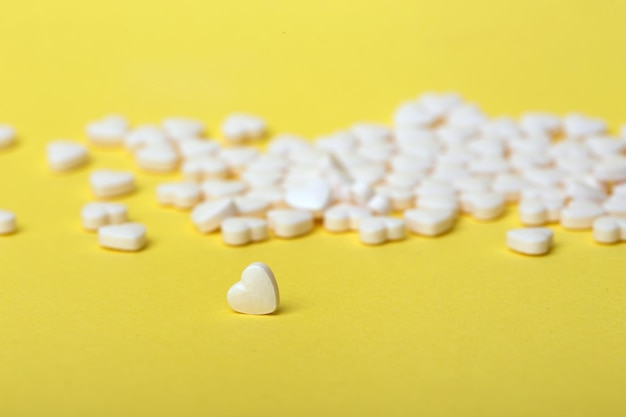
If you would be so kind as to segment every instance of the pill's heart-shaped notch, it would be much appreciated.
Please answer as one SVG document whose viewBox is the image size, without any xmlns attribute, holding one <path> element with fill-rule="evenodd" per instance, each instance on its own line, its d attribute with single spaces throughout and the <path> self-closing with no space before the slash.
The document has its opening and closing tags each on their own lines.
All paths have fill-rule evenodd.
<svg viewBox="0 0 626 417">
<path fill-rule="evenodd" d="M 229 290 L 227 294 L 227 301 L 231 308 L 239 313 L 257 315 L 269 314 L 274 312 L 278 308 L 279 302 L 279 292 L 277 283 L 273 273 L 269 267 L 265 264 L 260 262 L 254 262 L 247 267 L 243 272 L 240 281 L 234 284 Z"/>
</svg>

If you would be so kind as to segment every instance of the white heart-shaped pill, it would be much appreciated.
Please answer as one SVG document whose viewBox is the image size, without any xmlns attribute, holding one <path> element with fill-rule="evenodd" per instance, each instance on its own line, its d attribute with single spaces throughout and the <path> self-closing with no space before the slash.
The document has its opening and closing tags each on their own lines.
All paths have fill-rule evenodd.
<svg viewBox="0 0 626 417">
<path fill-rule="evenodd" d="M 604 214 L 604 210 L 600 204 L 591 201 L 581 200 L 582 201 L 572 200 L 561 212 L 561 217 L 560 221 L 563 228 L 570 229 L 592 229 L 593 221 Z"/>
<path fill-rule="evenodd" d="M 521 228 L 507 231 L 506 238 L 507 246 L 513 251 L 529 255 L 541 255 L 547 253 L 553 245 L 553 234 L 552 230 L 545 228 Z"/>
<path fill-rule="evenodd" d="M 370 245 L 376 245 L 381 244 L 387 241 L 403 240 L 406 236 L 406 230 L 405 221 L 402 219 L 386 216 L 381 216 L 377 217 L 373 216 L 362 218 L 359 223 L 359 237 L 361 242 Z"/>
<path fill-rule="evenodd" d="M 245 182 L 237 180 L 206 180 L 201 185 L 201 190 L 205 199 L 215 199 L 229 197 L 233 197 L 241 194 L 246 190 L 247 186 Z"/>
<path fill-rule="evenodd" d="M 145 247 L 147 242 L 146 237 L 146 228 L 142 224 L 136 223 L 125 223 L 117 225 L 109 225 L 98 228 L 98 238 L 99 244 L 103 247 L 116 250 L 125 251 L 137 251 Z"/>
<path fill-rule="evenodd" d="M 127 209 L 124 205 L 116 203 L 105 203 L 95 202 L 86 204 L 81 211 L 81 215 L 83 226 L 86 230 L 96 230 L 103 226 L 111 224 L 120 224 L 126 222 L 127 218 Z"/>
<path fill-rule="evenodd" d="M 184 140 L 188 138 L 196 138 L 202 135 L 205 130 L 204 124 L 199 121 L 187 118 L 179 117 L 171 117 L 163 120 L 162 125 L 165 132 L 168 136 L 174 140 Z"/>
<path fill-rule="evenodd" d="M 196 183 L 190 182 L 179 182 L 177 183 L 164 183 L 157 186 L 156 192 L 159 203 L 166 206 L 171 205 L 180 209 L 188 209 L 193 207 L 199 202 L 201 195 L 200 188 Z"/>
<path fill-rule="evenodd" d="M 137 165 L 140 168 L 147 171 L 158 172 L 173 172 L 177 167 L 179 160 L 178 152 L 169 144 L 167 145 L 152 145 L 146 146 L 138 150 L 135 155 Z"/>
<path fill-rule="evenodd" d="M 621 240 L 620 219 L 607 216 L 603 216 L 594 220 L 593 225 L 593 234 L 595 242 L 606 244 L 611 244 L 619 242 Z"/>
<path fill-rule="evenodd" d="M 439 210 L 425 209 L 417 208 L 419 209 L 406 210 L 404 213 L 404 217 L 408 230 L 419 235 L 430 236 L 437 236 L 446 233 L 453 227 L 456 214 L 456 212 L 449 210 Z"/>
<path fill-rule="evenodd" d="M 0 235 L 6 235 L 15 232 L 16 228 L 16 218 L 15 214 L 9 211 L 0 209 Z"/>
<path fill-rule="evenodd" d="M 227 294 L 227 301 L 231 308 L 240 313 L 257 315 L 273 313 L 278 308 L 280 300 L 279 295 L 278 285 L 272 271 L 266 264 L 260 262 L 256 262 L 249 265 L 243 272 L 241 276 L 241 280 L 233 285 L 229 290 Z"/>
<path fill-rule="evenodd" d="M 111 146 L 121 145 L 128 128 L 128 123 L 124 117 L 115 115 L 105 116 L 103 119 L 88 124 L 86 128 L 86 133 L 91 142 L 98 145 Z"/>
<path fill-rule="evenodd" d="M 228 198 L 215 200 L 202 203 L 196 206 L 191 213 L 191 217 L 192 221 L 200 232 L 204 233 L 208 233 L 219 229 L 221 223 L 225 218 L 236 216 L 236 207 L 232 199 Z"/>
<path fill-rule="evenodd" d="M 232 114 L 226 118 L 222 125 L 222 132 L 226 139 L 233 142 L 239 142 L 249 140 L 255 140 L 259 139 L 264 135 L 267 128 L 265 121 L 261 118 L 253 115 L 243 114 Z"/>
<path fill-rule="evenodd" d="M 92 172 L 89 178 L 92 190 L 95 196 L 99 198 L 107 198 L 119 196 L 132 192 L 135 188 L 135 182 L 134 177 L 131 173 L 119 171 L 102 170 Z"/>
<path fill-rule="evenodd" d="M 51 170 L 56 171 L 67 171 L 85 164 L 87 162 L 88 156 L 86 148 L 80 144 L 68 141 L 56 141 L 48 143 L 46 149 L 48 164 Z"/>
<path fill-rule="evenodd" d="M 344 203 L 331 207 L 324 212 L 323 224 L 325 229 L 332 232 L 344 232 L 350 230 L 358 230 L 358 226 L 362 218 L 369 217 L 372 213 L 366 208 Z"/>
<path fill-rule="evenodd" d="M 276 209 L 274 210 L 270 210 L 267 214 L 269 225 L 277 237 L 286 238 L 292 238 L 300 236 L 310 232 L 313 228 L 314 225 L 312 213 L 300 210 Z"/>
<path fill-rule="evenodd" d="M 295 209 L 309 211 L 316 214 L 328 207 L 331 202 L 332 192 L 331 188 L 327 181 L 323 179 L 312 179 L 303 187 L 293 187 L 288 190 L 287 191 L 285 199 L 288 205 Z"/>
<path fill-rule="evenodd" d="M 141 148 L 148 146 L 166 145 L 171 144 L 163 130 L 156 126 L 150 125 L 143 125 L 137 127 L 133 130 L 125 135 L 124 142 L 125 146 L 129 151 L 134 152 Z"/>
<path fill-rule="evenodd" d="M 266 220 L 253 217 L 231 217 L 224 220 L 221 224 L 221 233 L 223 242 L 229 245 L 236 246 L 244 245 L 252 242 L 256 242 L 264 240 L 268 238 L 268 224 Z"/>
</svg>

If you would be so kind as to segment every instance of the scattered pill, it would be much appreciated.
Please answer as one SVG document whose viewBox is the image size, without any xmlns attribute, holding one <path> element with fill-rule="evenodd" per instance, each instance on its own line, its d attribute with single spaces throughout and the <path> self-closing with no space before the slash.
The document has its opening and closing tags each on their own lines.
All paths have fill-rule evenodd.
<svg viewBox="0 0 626 417">
<path fill-rule="evenodd" d="M 191 218 L 197 229 L 202 233 L 207 233 L 212 232 L 218 229 L 223 220 L 236 215 L 236 207 L 232 199 L 228 198 L 223 198 L 217 200 L 205 202 L 195 206 L 191 213 Z"/>
<path fill-rule="evenodd" d="M 404 239 L 406 236 L 406 230 L 405 221 L 402 219 L 386 216 L 377 216 L 375 217 L 367 217 L 360 220 L 358 228 L 359 230 L 359 237 L 361 242 L 368 245 L 378 245 L 390 241 L 395 241 Z"/>
<path fill-rule="evenodd" d="M 264 120 L 256 116 L 245 114 L 232 114 L 226 118 L 222 125 L 222 133 L 226 139 L 232 142 L 240 142 L 260 139 L 265 133 L 267 128 Z"/>
<path fill-rule="evenodd" d="M 191 119 L 179 117 L 171 117 L 163 120 L 162 125 L 163 129 L 167 135 L 174 140 L 182 140 L 190 138 L 196 138 L 202 135 L 205 131 L 204 124 L 199 121 Z"/>
<path fill-rule="evenodd" d="M 88 161 L 88 156 L 86 148 L 80 144 L 68 141 L 55 141 L 47 144 L 46 151 L 48 163 L 51 170 L 56 171 L 67 171 L 84 165 Z"/>
<path fill-rule="evenodd" d="M 545 225 L 548 221 L 548 210 L 545 203 L 539 200 L 522 200 L 518 207 L 519 218 L 521 223 L 526 226 L 540 226 Z"/>
<path fill-rule="evenodd" d="M 553 245 L 553 234 L 552 230 L 545 228 L 520 228 L 507 231 L 506 236 L 506 241 L 508 248 L 516 252 L 528 255 L 542 255 L 547 253 Z"/>
<path fill-rule="evenodd" d="M 427 236 L 438 236 L 451 230 L 454 224 L 455 217 L 454 212 L 446 210 L 418 209 L 404 211 L 404 217 L 406 224 L 408 230 L 416 234 Z"/>
<path fill-rule="evenodd" d="M 5 124 L 0 124 L 0 149 L 6 148 L 12 145 L 15 141 L 16 134 L 13 127 Z"/>
<path fill-rule="evenodd" d="M 221 222 L 221 234 L 223 242 L 228 245 L 235 246 L 241 246 L 253 242 L 257 242 L 265 240 L 268 238 L 268 223 L 266 220 L 255 217 L 230 217 Z"/>
<path fill-rule="evenodd" d="M 371 216 L 370 211 L 366 208 L 349 204 L 343 203 L 331 207 L 324 212 L 323 225 L 325 229 L 331 232 L 345 232 L 351 230 L 358 230 L 359 223 L 362 218 Z"/>
<path fill-rule="evenodd" d="M 561 226 L 566 229 L 591 229 L 596 218 L 602 216 L 604 212 L 603 208 L 597 203 L 590 201 L 583 200 L 581 201 L 571 201 L 561 212 Z"/>
<path fill-rule="evenodd" d="M 103 226 L 98 229 L 98 240 L 100 245 L 105 248 L 123 251 L 138 251 L 144 248 L 147 242 L 146 235 L 146 228 L 142 224 L 136 223 L 122 223 L 124 224 L 109 225 Z"/>
<path fill-rule="evenodd" d="M 323 179 L 317 179 L 309 181 L 306 185 L 300 187 L 292 187 L 288 189 L 285 196 L 285 200 L 288 205 L 294 209 L 310 211 L 317 216 L 321 216 L 322 211 L 330 205 L 331 201 L 331 189 L 327 181 Z"/>
<path fill-rule="evenodd" d="M 135 154 L 137 166 L 142 169 L 148 171 L 166 173 L 172 172 L 176 170 L 179 160 L 178 152 L 170 145 L 149 145 L 138 150 Z"/>
<path fill-rule="evenodd" d="M 128 128 L 128 123 L 124 117 L 116 115 L 112 115 L 104 117 L 100 120 L 89 123 L 86 127 L 86 135 L 93 144 L 104 146 L 117 146 L 124 143 L 124 138 Z"/>
<path fill-rule="evenodd" d="M 259 262 L 254 262 L 244 269 L 240 280 L 231 287 L 227 293 L 227 301 L 230 307 L 237 312 L 245 314 L 257 315 L 270 314 L 277 310 L 280 301 L 278 285 L 272 271 L 266 264 Z"/>
<path fill-rule="evenodd" d="M 201 196 L 200 187 L 196 183 L 190 182 L 174 182 L 170 183 L 165 183 L 158 185 L 156 189 L 157 199 L 160 204 L 167 206 L 173 206 L 180 209 L 188 209 L 194 207 L 200 200 Z"/>
<path fill-rule="evenodd" d="M 599 243 L 608 244 L 618 243 L 621 239 L 621 233 L 619 219 L 607 216 L 603 216 L 598 218 L 594 220 L 593 225 L 593 236 L 595 241 Z"/>
<path fill-rule="evenodd" d="M 268 211 L 267 216 L 270 228 L 278 238 L 295 238 L 306 234 L 313 230 L 314 223 L 313 220 L 313 216 L 309 211 L 286 209 L 276 209 Z"/>
<path fill-rule="evenodd" d="M 93 194 L 99 198 L 109 198 L 121 196 L 132 192 L 135 188 L 135 182 L 134 177 L 131 173 L 119 171 L 102 170 L 92 172 L 89 178 Z"/>
<path fill-rule="evenodd" d="M 16 218 L 15 214 L 9 211 L 0 209 L 0 235 L 5 235 L 13 233 L 16 231 Z"/>
<path fill-rule="evenodd" d="M 84 205 L 81 211 L 81 215 L 83 227 L 87 230 L 94 231 L 104 226 L 114 224 L 121 224 L 127 222 L 127 209 L 125 205 L 114 203 L 106 203 L 95 202 Z"/>
</svg>

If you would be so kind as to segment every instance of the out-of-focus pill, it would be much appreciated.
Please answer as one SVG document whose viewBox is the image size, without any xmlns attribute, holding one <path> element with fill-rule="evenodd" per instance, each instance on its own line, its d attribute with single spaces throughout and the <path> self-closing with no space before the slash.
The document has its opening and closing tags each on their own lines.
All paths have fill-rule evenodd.
<svg viewBox="0 0 626 417">
<path fill-rule="evenodd" d="M 221 179 L 226 177 L 229 172 L 229 168 L 227 164 L 219 158 L 213 157 L 203 157 L 203 158 L 188 160 L 182 164 L 181 171 L 185 180 L 198 182 L 210 179 Z"/>
<path fill-rule="evenodd" d="M 518 207 L 519 218 L 521 223 L 526 226 L 541 226 L 547 223 L 548 219 L 548 210 L 545 203 L 539 200 L 522 200 Z"/>
<path fill-rule="evenodd" d="M 566 229 L 591 229 L 593 225 L 593 221 L 604 214 L 604 210 L 600 204 L 590 201 L 579 201 L 573 200 L 561 212 L 561 226 Z"/>
<path fill-rule="evenodd" d="M 227 218 L 236 216 L 236 207 L 232 199 L 228 198 L 223 198 L 218 200 L 205 202 L 195 206 L 191 213 L 191 217 L 192 221 L 198 230 L 202 233 L 208 233 L 219 229 L 221 222 Z"/>
<path fill-rule="evenodd" d="M 626 218 L 626 195 L 614 194 L 610 197 L 603 203 L 603 207 L 606 212 L 610 215 L 619 217 Z"/>
<path fill-rule="evenodd" d="M 238 196 L 245 192 L 247 186 L 245 182 L 236 180 L 206 180 L 201 185 L 201 190 L 204 197 L 207 200 Z"/>
<path fill-rule="evenodd" d="M 305 185 L 301 187 L 292 187 L 287 190 L 285 200 L 288 205 L 294 209 L 310 211 L 316 216 L 321 216 L 322 212 L 330 205 L 332 195 L 330 186 L 326 180 L 322 179 L 312 179 Z"/>
<path fill-rule="evenodd" d="M 270 208 L 271 202 L 269 198 L 261 197 L 239 196 L 241 197 L 235 197 L 234 200 L 237 212 L 240 216 L 251 217 L 264 217 L 266 213 Z"/>
<path fill-rule="evenodd" d="M 169 145 L 151 145 L 140 149 L 135 153 L 136 162 L 139 168 L 148 171 L 164 173 L 173 172 L 177 167 L 179 161 L 179 157 L 175 149 Z"/>
<path fill-rule="evenodd" d="M 362 218 L 359 223 L 359 237 L 361 242 L 368 245 L 378 245 L 388 241 L 395 241 L 404 239 L 406 236 L 406 228 L 404 220 L 399 218 L 384 216 L 378 217 L 370 217 Z"/>
<path fill-rule="evenodd" d="M 507 231 L 506 236 L 506 241 L 508 248 L 516 252 L 528 255 L 542 255 L 547 253 L 553 245 L 553 234 L 552 230 L 545 228 L 520 228 Z"/>
<path fill-rule="evenodd" d="M 621 239 L 619 219 L 607 216 L 596 218 L 593 222 L 593 236 L 595 241 L 599 243 L 608 244 L 618 243 Z"/>
<path fill-rule="evenodd" d="M 180 117 L 170 117 L 162 120 L 162 126 L 167 136 L 177 141 L 189 138 L 196 138 L 205 133 L 205 128 L 203 123 L 197 120 Z"/>
<path fill-rule="evenodd" d="M 91 143 L 102 146 L 116 146 L 121 145 L 124 141 L 124 137 L 128 129 L 128 122 L 124 117 L 117 115 L 109 115 L 99 120 L 89 123 L 86 127 L 86 134 Z"/>
<path fill-rule="evenodd" d="M 163 146 L 171 144 L 164 131 L 157 126 L 149 125 L 141 125 L 126 134 L 124 138 L 124 146 L 131 152 L 135 152 L 139 149 L 148 146 Z"/>
<path fill-rule="evenodd" d="M 282 238 L 295 238 L 306 234 L 313 230 L 314 223 L 313 220 L 313 216 L 310 212 L 301 210 L 281 209 L 274 209 L 276 210 L 271 210 L 267 213 L 270 229 L 274 231 L 275 236 Z"/>
<path fill-rule="evenodd" d="M 136 223 L 125 223 L 121 224 L 101 226 L 98 230 L 98 240 L 100 245 L 105 248 L 123 251 L 137 251 L 143 249 L 146 245 L 147 241 L 146 236 L 146 228 L 142 224 Z"/>
<path fill-rule="evenodd" d="M 417 208 L 419 209 L 406 210 L 404 213 L 404 217 L 408 230 L 416 234 L 427 236 L 438 236 L 451 230 L 454 224 L 455 215 L 454 212 L 446 210 L 439 210 L 425 209 Z"/>
<path fill-rule="evenodd" d="M 262 138 L 265 134 L 267 129 L 266 122 L 260 117 L 248 114 L 239 113 L 228 116 L 222 125 L 222 133 L 227 140 L 233 142 L 239 142 L 255 140 Z"/>
<path fill-rule="evenodd" d="M 349 230 L 357 230 L 360 220 L 371 215 L 370 211 L 366 208 L 344 203 L 345 204 L 338 204 L 327 209 L 324 213 L 323 225 L 325 229 L 331 232 L 345 232 Z"/>
<path fill-rule="evenodd" d="M 54 141 L 47 144 L 46 151 L 48 164 L 51 170 L 56 171 L 67 171 L 84 165 L 88 159 L 87 149 L 82 145 L 74 142 L 66 141 Z"/>
<path fill-rule="evenodd" d="M 179 147 L 182 158 L 186 160 L 189 160 L 215 156 L 219 153 L 220 147 L 218 143 L 214 141 L 193 138 L 186 140 L 179 143 Z"/>
<path fill-rule="evenodd" d="M 135 180 L 133 175 L 127 172 L 107 170 L 99 170 L 91 173 L 89 180 L 94 195 L 99 198 L 110 198 L 125 195 L 135 190 Z"/>
<path fill-rule="evenodd" d="M 5 124 L 0 124 L 0 149 L 2 149 L 11 146 L 15 141 L 16 134 L 13 127 Z"/>
<path fill-rule="evenodd" d="M 500 193 L 487 192 L 482 193 L 472 193 L 461 197 L 462 201 L 466 200 L 470 213 L 476 220 L 487 221 L 493 220 L 501 216 L 504 211 L 505 205 L 504 197 Z"/>
<path fill-rule="evenodd" d="M 579 113 L 570 113 L 563 120 L 563 128 L 567 137 L 575 138 L 592 136 L 593 135 L 599 135 L 605 133 L 607 126 L 604 120 L 588 117 Z"/>
<path fill-rule="evenodd" d="M 196 183 L 190 182 L 172 182 L 168 183 L 164 183 L 157 186 L 156 191 L 157 199 L 160 204 L 167 206 L 173 206 L 180 209 L 188 209 L 194 207 L 200 200 L 201 195 L 200 188 Z"/>
<path fill-rule="evenodd" d="M 268 238 L 268 224 L 266 220 L 254 217 L 230 217 L 221 222 L 221 234 L 223 242 L 228 245 L 235 246 L 241 246 L 253 242 L 257 242 L 265 240 Z"/>
<path fill-rule="evenodd" d="M 0 235 L 5 235 L 13 233 L 16 231 L 16 218 L 15 214 L 9 211 L 0 209 Z"/>
<path fill-rule="evenodd" d="M 108 203 L 95 202 L 84 205 L 81 211 L 81 216 L 83 227 L 87 230 L 94 231 L 104 226 L 114 224 L 121 224 L 127 222 L 127 209 L 125 205 L 116 203 Z"/>
</svg>

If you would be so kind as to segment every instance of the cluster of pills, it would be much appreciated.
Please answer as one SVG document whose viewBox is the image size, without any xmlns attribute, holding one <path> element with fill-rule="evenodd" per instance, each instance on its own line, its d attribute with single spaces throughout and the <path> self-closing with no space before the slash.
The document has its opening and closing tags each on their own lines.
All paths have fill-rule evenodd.
<svg viewBox="0 0 626 417">
<path fill-rule="evenodd" d="M 159 204 L 190 212 L 190 219 L 200 233 L 220 232 L 225 244 L 236 246 L 262 241 L 272 237 L 293 238 L 308 234 L 318 223 L 331 233 L 356 232 L 363 244 L 374 245 L 406 239 L 407 232 L 428 237 L 442 236 L 454 228 L 460 213 L 482 222 L 499 219 L 510 203 L 517 203 L 521 229 L 509 231 L 505 239 L 510 249 L 527 254 L 544 254 L 552 247 L 553 232 L 545 226 L 557 223 L 565 230 L 592 230 L 596 242 L 607 244 L 626 240 L 626 128 L 617 136 L 608 135 L 606 122 L 574 112 L 563 117 L 537 112 L 522 114 L 520 118 L 488 117 L 476 104 L 465 102 L 457 94 L 427 94 L 400 104 L 393 114 L 393 127 L 372 123 L 357 123 L 346 129 L 311 140 L 292 135 L 277 135 L 263 149 L 248 145 L 268 135 L 265 120 L 251 114 L 233 114 L 225 119 L 220 129 L 225 142 L 209 139 L 203 122 L 185 118 L 167 118 L 159 124 L 131 127 L 124 117 L 112 115 L 88 124 L 85 132 L 92 145 L 125 148 L 142 171 L 180 174 L 181 180 L 162 183 L 154 190 Z M 108 203 L 87 204 L 82 214 L 86 230 L 98 230 L 101 245 L 124 250 L 139 250 L 146 244 L 144 226 L 127 222 L 125 210 Z M 136 185 L 132 173 L 105 170 L 92 172 L 89 179 L 93 194 L 100 200 L 131 193 Z M 47 144 L 48 164 L 53 171 L 67 171 L 83 165 L 89 161 L 88 149 L 80 143 L 64 140 Z M 14 136 L 12 129 L 0 125 L 0 147 Z"/>
</svg>

